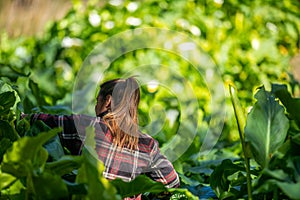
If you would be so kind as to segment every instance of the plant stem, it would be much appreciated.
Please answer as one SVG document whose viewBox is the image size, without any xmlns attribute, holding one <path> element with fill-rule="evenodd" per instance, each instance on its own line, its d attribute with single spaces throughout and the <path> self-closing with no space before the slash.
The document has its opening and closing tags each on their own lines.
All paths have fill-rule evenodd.
<svg viewBox="0 0 300 200">
<path fill-rule="evenodd" d="M 245 157 L 246 171 L 247 184 L 248 198 L 250 200 L 252 200 L 252 193 L 251 189 L 252 191 L 251 184 L 251 180 L 250 165 L 249 161 L 250 159 L 246 157 Z M 245 156 L 245 152 L 244 155 Z"/>
<path fill-rule="evenodd" d="M 229 88 L 231 99 L 233 105 L 236 121 L 237 119 L 238 131 L 239 129 L 239 134 L 241 141 L 243 153 L 244 155 L 246 172 L 247 184 L 248 199 L 251 200 L 252 200 L 252 196 L 251 179 L 249 157 L 247 154 L 247 150 L 245 141 L 244 136 L 244 130 L 246 122 L 245 115 L 243 110 L 239 102 L 238 98 L 236 94 L 237 93 L 235 87 L 229 85 Z"/>
<path fill-rule="evenodd" d="M 274 200 L 278 200 L 278 188 L 275 188 L 274 192 L 273 196 L 274 194 L 273 198 Z"/>
</svg>

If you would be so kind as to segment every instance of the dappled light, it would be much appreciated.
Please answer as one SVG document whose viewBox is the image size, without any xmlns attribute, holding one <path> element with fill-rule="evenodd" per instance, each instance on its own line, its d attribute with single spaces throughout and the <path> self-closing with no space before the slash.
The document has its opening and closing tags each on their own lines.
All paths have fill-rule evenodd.
<svg viewBox="0 0 300 200">
<path fill-rule="evenodd" d="M 300 1 L 188 0 L 150 0 L 144 1 L 114 0 L 104 1 L 90 0 L 82 1 L 18 0 L 0 1 L 0 194 L 0 198 L 37 199 L 81 198 L 92 199 L 96 196 L 103 200 L 120 199 L 140 194 L 147 199 L 300 199 L 300 153 L 300 117 L 299 87 L 300 77 Z M 180 188 L 165 188 L 162 183 L 154 181 L 142 174 L 128 184 L 120 179 L 108 181 L 103 177 L 104 165 L 97 157 L 95 149 L 97 133 L 92 129 L 85 130 L 89 135 L 81 155 L 74 155 L 60 143 L 62 129 L 53 129 L 43 123 L 32 123 L 31 113 L 48 113 L 54 115 L 84 115 L 95 117 L 95 107 L 100 83 L 117 78 L 125 78 L 136 77 L 142 94 L 138 110 L 138 127 L 141 132 L 148 134 L 158 142 L 161 153 L 172 163 L 180 179 Z"/>
</svg>

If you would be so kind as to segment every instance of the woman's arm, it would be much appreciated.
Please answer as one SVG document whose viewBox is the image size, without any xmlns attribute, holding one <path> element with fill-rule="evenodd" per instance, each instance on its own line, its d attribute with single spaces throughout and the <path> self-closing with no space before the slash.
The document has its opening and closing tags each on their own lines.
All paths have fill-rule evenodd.
<svg viewBox="0 0 300 200">
<path fill-rule="evenodd" d="M 35 121 L 40 120 L 44 122 L 47 125 L 52 128 L 61 127 L 65 130 L 62 131 L 66 133 L 66 134 L 70 134 L 76 132 L 77 132 L 74 122 L 73 115 L 68 116 L 66 115 L 56 115 L 40 113 L 36 113 L 38 114 L 32 114 L 30 117 L 30 124 L 33 124 Z"/>
<path fill-rule="evenodd" d="M 156 141 L 152 152 L 152 157 L 151 170 L 148 174 L 152 179 L 156 181 L 161 182 L 166 185 L 166 187 L 170 188 L 179 187 L 180 183 L 178 175 L 175 170 L 171 162 L 163 155 L 161 153 L 158 147 L 158 143 Z"/>
<path fill-rule="evenodd" d="M 82 142 L 78 134 L 74 121 L 77 116 L 73 115 L 68 116 L 66 115 L 55 115 L 40 113 L 36 114 L 32 114 L 30 117 L 30 124 L 33 124 L 35 121 L 40 120 L 42 121 L 51 128 L 61 127 L 63 131 L 59 133 L 59 135 L 62 145 L 68 149 L 73 155 L 78 155 L 80 152 L 82 144 Z"/>
</svg>

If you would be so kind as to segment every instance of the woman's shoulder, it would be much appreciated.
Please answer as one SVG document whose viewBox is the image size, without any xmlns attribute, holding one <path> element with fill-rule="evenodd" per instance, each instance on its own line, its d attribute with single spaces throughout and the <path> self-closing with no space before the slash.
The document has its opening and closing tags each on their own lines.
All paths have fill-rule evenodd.
<svg viewBox="0 0 300 200">
<path fill-rule="evenodd" d="M 158 143 L 154 138 L 149 135 L 145 133 L 140 132 L 139 135 L 139 143 L 138 141 L 139 150 L 143 152 L 150 153 L 155 149 L 157 148 L 158 144 Z"/>
<path fill-rule="evenodd" d="M 81 128 L 85 129 L 90 126 L 95 128 L 96 131 L 100 131 L 99 130 L 103 132 L 107 132 L 108 127 L 106 125 L 100 117 L 96 117 L 88 115 L 80 114 L 76 114 L 78 115 L 72 115 L 74 122 L 77 128 Z"/>
<path fill-rule="evenodd" d="M 81 122 L 90 123 L 88 124 L 93 125 L 95 123 L 102 123 L 102 124 L 104 123 L 102 119 L 99 117 L 92 116 L 83 114 L 73 114 L 71 115 L 74 121 L 77 120 Z"/>
</svg>

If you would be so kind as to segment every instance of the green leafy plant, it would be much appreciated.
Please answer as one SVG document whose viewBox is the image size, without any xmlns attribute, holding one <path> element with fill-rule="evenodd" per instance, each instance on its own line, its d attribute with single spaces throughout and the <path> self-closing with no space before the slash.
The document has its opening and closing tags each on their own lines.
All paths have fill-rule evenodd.
<svg viewBox="0 0 300 200">
<path fill-rule="evenodd" d="M 218 143 L 210 152 L 198 153 L 212 118 L 210 103 L 211 91 L 207 88 L 205 79 L 216 77 L 203 70 L 196 70 L 180 56 L 159 50 L 143 49 L 128 53 L 114 61 L 109 67 L 106 78 L 119 77 L 141 65 L 169 66 L 188 80 L 195 93 L 197 101 L 192 104 L 199 106 L 197 132 L 190 147 L 174 164 L 181 178 L 181 188 L 169 190 L 172 199 L 184 199 L 200 197 L 210 198 L 204 195 L 214 193 L 205 189 L 211 186 L 219 198 L 224 199 L 249 198 L 282 199 L 282 198 L 299 199 L 297 188 L 299 183 L 299 143 L 300 138 L 299 99 L 293 98 L 299 90 L 299 84 L 294 76 L 290 61 L 299 51 L 299 32 L 300 28 L 299 1 L 209 1 L 205 0 L 193 1 L 160 1 L 156 0 L 142 1 L 111 1 L 103 2 L 74 0 L 72 8 L 62 19 L 49 23 L 41 36 L 10 38 L 8 34 L 1 32 L 0 41 L 0 159 L 2 165 L 7 152 L 24 137 L 29 139 L 37 137 L 43 132 L 48 133 L 50 128 L 40 123 L 30 125 L 27 119 L 20 120 L 20 113 L 42 112 L 60 114 L 71 114 L 72 90 L 75 78 L 84 60 L 95 46 L 118 33 L 131 29 L 149 27 L 165 28 L 185 33 L 197 41 L 199 45 L 214 61 L 224 80 L 233 83 L 239 91 L 233 95 L 233 102 L 228 102 L 228 106 L 234 105 L 237 123 L 231 114 L 225 122 L 223 131 Z M 47 193 L 40 183 L 45 182 L 60 185 L 57 194 L 67 189 L 68 195 L 85 198 L 90 198 L 92 194 L 100 192 L 85 182 L 91 175 L 86 171 L 90 170 L 99 175 L 102 169 L 101 164 L 86 152 L 81 158 L 50 152 L 47 145 L 57 145 L 56 135 L 37 149 L 37 158 L 41 159 L 39 175 L 33 178 L 17 177 L 1 170 L 0 183 L 0 197 L 22 197 L 33 195 L 40 195 L 37 190 Z M 174 120 L 166 119 L 162 129 L 155 137 L 161 145 L 163 151 L 167 151 L 178 128 L 182 124 L 179 104 L 176 96 L 161 88 L 151 92 L 146 86 L 142 86 L 142 97 L 139 113 L 142 126 L 147 125 L 154 117 L 158 118 L 148 130 L 150 134 L 155 132 L 161 124 L 159 109 L 148 115 L 154 105 L 160 105 L 169 116 L 177 112 Z M 101 188 L 110 188 L 117 198 L 143 191 L 134 189 L 140 185 L 147 185 L 149 191 L 158 195 L 161 185 L 142 177 L 131 183 L 123 183 L 119 180 L 106 187 L 99 176 L 90 178 Z M 82 167 L 77 182 L 61 181 L 61 177 L 69 173 L 73 175 L 73 169 Z M 266 88 L 273 87 L 270 92 L 260 88 L 256 102 L 253 106 L 252 90 L 262 83 Z M 189 124 L 184 130 L 185 135 L 190 135 L 196 130 Z M 170 85 L 176 85 L 178 80 L 167 74 Z M 186 138 L 181 136 L 177 142 L 180 149 Z M 100 19 L 99 24 L 91 23 L 93 16 Z M 248 110 L 249 106 L 253 107 L 247 118 L 244 110 Z M 129 19 L 135 19 L 140 24 L 131 24 Z M 46 163 L 44 152 L 43 148 L 47 149 L 48 155 Z M 286 83 L 288 86 L 277 84 L 271 85 L 272 82 Z M 212 102 L 214 107 L 219 106 L 218 102 Z M 30 170 L 25 174 L 32 176 Z M 187 111 L 194 113 L 188 106 Z M 287 88 L 293 89 L 291 94 Z M 26 185 L 27 178 L 30 188 Z"/>
<path fill-rule="evenodd" d="M 1 143 L 4 143 L 0 147 L 3 156 L 0 168 L 0 193 L 2 198 L 37 199 L 55 199 L 60 198 L 64 199 L 72 197 L 74 199 L 93 199 L 96 197 L 105 200 L 119 199 L 143 193 L 150 193 L 157 194 L 166 192 L 175 199 L 175 195 L 188 199 L 199 199 L 186 189 L 166 189 L 162 183 L 156 182 L 145 176 L 140 176 L 131 182 L 125 182 L 120 179 L 109 181 L 102 176 L 104 166 L 102 162 L 98 160 L 95 148 L 94 130 L 91 127 L 86 130 L 87 136 L 82 154 L 78 156 L 64 155 L 61 145 L 56 138 L 61 129 L 52 129 L 39 120 L 30 126 L 26 118 L 17 120 L 14 112 L 10 109 L 15 105 L 17 97 L 8 99 L 3 105 L 3 119 L 7 119 L 7 115 L 19 125 L 16 129 L 15 123 L 10 123 L 6 121 L 1 121 L 3 129 Z M 7 87 L 13 91 L 1 93 L 5 97 L 8 95 L 15 95 L 15 91 L 11 88 Z M 75 176 L 75 180 L 68 180 L 67 175 Z M 18 135 L 17 129 L 22 133 Z"/>
<path fill-rule="evenodd" d="M 262 86 L 255 95 L 257 102 L 252 109 L 248 115 L 245 130 L 245 141 L 249 143 L 251 148 L 251 151 L 255 160 L 259 163 L 262 168 L 267 167 L 270 160 L 272 156 L 278 148 L 282 145 L 286 138 L 287 132 L 289 127 L 289 123 L 287 117 L 285 116 L 284 109 L 275 99 L 275 98 L 271 93 L 266 91 Z"/>
<path fill-rule="evenodd" d="M 242 146 L 246 168 L 247 176 L 247 184 L 248 198 L 251 199 L 252 199 L 251 179 L 250 174 L 249 151 L 249 147 L 246 142 L 244 130 L 246 125 L 245 115 L 244 111 L 239 102 L 237 95 L 236 89 L 232 86 L 230 85 L 229 87 L 230 93 L 235 115 L 237 122 L 239 133 L 240 138 Z"/>
<path fill-rule="evenodd" d="M 212 187 L 220 199 L 241 198 L 269 198 L 280 199 L 284 198 L 299 199 L 299 192 L 297 188 L 299 185 L 299 155 L 295 149 L 299 144 L 299 131 L 297 123 L 290 127 L 295 119 L 293 115 L 289 113 L 290 107 L 290 103 L 294 106 L 291 112 L 298 109 L 297 104 L 298 100 L 291 97 L 285 85 L 272 84 L 272 91 L 266 91 L 264 87 L 259 88 L 255 95 L 256 101 L 247 116 L 246 122 L 244 119 L 245 116 L 237 98 L 237 94 L 235 90 L 230 92 L 237 120 L 238 126 L 245 129 L 240 129 L 240 137 L 243 148 L 245 166 L 225 159 L 221 164 L 215 168 L 210 181 Z M 255 164 L 246 160 L 251 159 L 256 160 Z M 244 189 L 247 183 L 247 197 Z M 284 105 L 288 113 L 285 113 Z M 279 101 L 283 101 L 283 106 Z M 292 117 L 288 119 L 287 115 Z M 234 187 L 239 185 L 239 188 Z"/>
<path fill-rule="evenodd" d="M 54 195 L 59 198 L 66 197 L 68 194 L 66 185 L 58 175 L 51 173 L 51 171 L 44 170 L 45 166 L 48 156 L 48 152 L 41 146 L 47 141 L 51 138 L 55 136 L 59 130 L 53 130 L 41 134 L 35 137 L 31 137 L 27 136 L 21 138 L 13 143 L 12 147 L 7 150 L 3 157 L 3 160 L 1 164 L 1 177 L 6 177 L 8 176 L 15 177 L 5 182 L 5 186 L 10 186 L 7 188 L 1 188 L 1 190 L 6 189 L 8 195 L 9 195 L 18 191 L 13 190 L 19 187 L 20 183 L 23 185 L 23 189 L 27 188 L 23 198 L 29 199 L 33 197 L 39 199 L 45 198 L 46 199 L 53 199 Z M 44 184 L 47 180 L 48 184 Z"/>
</svg>

